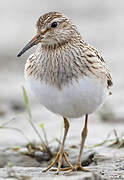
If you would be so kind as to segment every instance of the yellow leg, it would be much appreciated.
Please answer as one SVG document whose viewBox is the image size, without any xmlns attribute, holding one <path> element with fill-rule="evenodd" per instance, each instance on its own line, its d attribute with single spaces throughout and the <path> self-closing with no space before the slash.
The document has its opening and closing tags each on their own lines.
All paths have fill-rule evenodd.
<svg viewBox="0 0 124 180">
<path fill-rule="evenodd" d="M 85 119 L 85 123 L 82 133 L 81 145 L 79 154 L 78 159 L 76 165 L 81 165 L 81 158 L 84 146 L 87 135 L 88 131 L 87 125 L 88 121 L 88 115 L 86 115 Z"/>
<path fill-rule="evenodd" d="M 63 140 L 59 151 L 57 154 L 56 158 L 55 159 L 48 167 L 48 168 L 43 171 L 44 172 L 48 171 L 49 169 L 55 165 L 58 160 L 58 168 L 56 169 L 57 173 L 62 170 L 64 170 L 64 168 L 62 168 L 61 169 L 62 161 L 63 157 L 64 159 L 69 166 L 69 168 L 65 168 L 66 169 L 71 169 L 73 167 L 69 161 L 67 160 L 67 156 L 65 152 L 64 151 L 64 146 L 65 142 L 69 127 L 69 123 L 67 119 L 65 117 L 64 120 L 64 130 L 65 128 Z"/>
<path fill-rule="evenodd" d="M 87 126 L 88 120 L 88 116 L 86 113 L 85 119 L 85 123 L 81 136 L 82 136 L 81 141 L 81 145 L 78 158 L 77 162 L 74 167 L 73 165 L 73 168 L 69 169 L 68 172 L 73 171 L 83 171 L 87 172 L 90 171 L 81 166 L 81 158 L 84 146 L 87 135 L 88 130 Z"/>
</svg>

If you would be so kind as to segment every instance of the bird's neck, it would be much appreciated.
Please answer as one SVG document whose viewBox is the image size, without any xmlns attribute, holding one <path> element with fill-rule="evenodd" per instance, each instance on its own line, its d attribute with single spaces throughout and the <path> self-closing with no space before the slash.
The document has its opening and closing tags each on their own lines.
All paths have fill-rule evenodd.
<svg viewBox="0 0 124 180">
<path fill-rule="evenodd" d="M 43 50 L 47 51 L 51 50 L 56 51 L 58 49 L 60 49 L 66 47 L 66 46 L 76 44 L 80 42 L 81 40 L 83 42 L 82 38 L 79 34 L 75 37 L 71 37 L 70 39 L 66 39 L 62 40 L 62 39 L 58 41 L 55 41 L 45 42 L 39 45 L 42 49 Z"/>
<path fill-rule="evenodd" d="M 83 44 L 81 40 L 79 41 L 78 42 L 77 40 L 72 42 L 72 41 L 67 44 L 62 45 L 55 48 L 49 47 L 49 48 L 41 46 L 38 46 L 37 50 L 36 48 L 35 56 L 34 60 L 33 65 L 34 66 L 31 72 L 36 75 L 34 76 L 41 81 L 45 81 L 45 82 L 55 86 L 61 89 L 65 84 L 71 83 L 74 79 L 77 80 L 78 78 L 79 73 L 76 72 L 79 71 L 79 63 L 75 61 L 79 61 L 79 57 L 82 55 L 80 53 L 82 52 Z M 76 62 L 77 64 L 77 65 L 75 64 Z"/>
</svg>

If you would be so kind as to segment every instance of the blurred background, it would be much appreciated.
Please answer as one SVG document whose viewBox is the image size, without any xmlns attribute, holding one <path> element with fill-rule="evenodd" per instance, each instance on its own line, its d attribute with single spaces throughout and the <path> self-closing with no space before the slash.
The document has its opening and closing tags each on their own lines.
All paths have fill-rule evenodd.
<svg viewBox="0 0 124 180">
<path fill-rule="evenodd" d="M 104 1 L 96 0 L 90 0 L 84 1 L 80 0 L 76 1 L 68 0 L 64 0 L 60 1 L 56 0 L 23 0 L 19 1 L 15 0 L 0 0 L 0 26 L 1 24 L 0 33 L 0 125 L 14 117 L 17 119 L 9 126 L 20 128 L 25 131 L 30 138 L 36 139 L 35 134 L 34 135 L 25 117 L 25 106 L 23 98 L 22 87 L 24 84 L 24 76 L 23 78 L 24 65 L 29 55 L 34 51 L 35 47 L 28 51 L 22 57 L 17 58 L 18 53 L 30 39 L 31 40 L 36 31 L 36 22 L 39 17 L 45 13 L 51 11 L 59 11 L 67 15 L 79 29 L 85 41 L 92 45 L 101 52 L 111 71 L 114 85 L 112 91 L 112 95 L 108 100 L 101 110 L 92 115 L 90 119 L 92 119 L 90 127 L 90 132 L 89 136 L 94 137 L 96 132 L 101 138 L 104 133 L 106 134 L 114 127 L 118 128 L 119 132 L 124 127 L 123 122 L 124 123 L 124 55 L 124 36 L 123 38 L 124 30 L 124 0 L 113 0 Z M 48 132 L 49 137 L 54 137 L 59 136 L 56 131 L 57 126 L 61 129 L 61 121 L 56 121 L 61 118 L 49 112 L 39 104 L 29 91 L 28 92 L 34 121 L 38 127 L 40 123 L 44 123 Z M 10 130 L 0 130 L 0 136 L 5 136 L 1 140 L 0 145 L 24 143 L 23 137 L 19 134 Z M 80 127 L 82 122 L 81 120 L 78 124 L 76 119 L 72 124 L 72 131 L 76 133 L 74 130 L 75 124 L 78 130 L 81 131 Z M 71 137 L 76 135 L 71 133 Z M 101 128 L 102 128 L 104 128 L 101 134 Z M 95 127 L 97 130 L 94 131 Z M 50 129 L 52 125 L 52 130 Z"/>
</svg>

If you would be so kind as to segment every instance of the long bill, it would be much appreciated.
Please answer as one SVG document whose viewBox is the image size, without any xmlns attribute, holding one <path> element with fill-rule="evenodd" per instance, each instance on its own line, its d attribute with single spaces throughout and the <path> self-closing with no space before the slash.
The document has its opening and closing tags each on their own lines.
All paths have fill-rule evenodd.
<svg viewBox="0 0 124 180">
<path fill-rule="evenodd" d="M 23 54 L 29 49 L 35 45 L 37 45 L 40 41 L 42 38 L 40 35 L 41 34 L 36 34 L 30 42 L 21 50 L 17 56 L 18 57 L 19 57 Z"/>
</svg>

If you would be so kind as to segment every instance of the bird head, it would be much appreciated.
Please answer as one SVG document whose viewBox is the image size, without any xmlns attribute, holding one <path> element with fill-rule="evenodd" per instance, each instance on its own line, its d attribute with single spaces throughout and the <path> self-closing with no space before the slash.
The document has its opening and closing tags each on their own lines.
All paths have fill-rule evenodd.
<svg viewBox="0 0 124 180">
<path fill-rule="evenodd" d="M 20 56 L 26 51 L 30 48 L 40 43 L 45 47 L 52 46 L 50 47 L 60 46 L 66 43 L 72 39 L 79 34 L 76 28 L 65 15 L 62 14 L 57 12 L 50 12 L 46 14 L 45 14 L 38 19 L 37 24 L 37 32 L 35 36 L 33 38 L 21 51 L 17 56 L 19 57 Z"/>
</svg>

